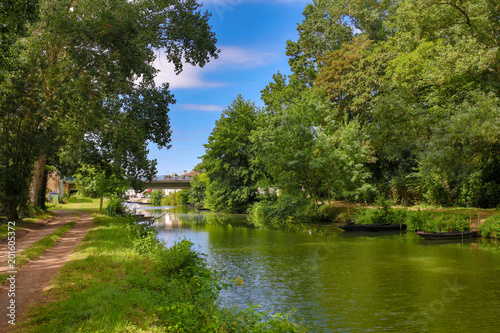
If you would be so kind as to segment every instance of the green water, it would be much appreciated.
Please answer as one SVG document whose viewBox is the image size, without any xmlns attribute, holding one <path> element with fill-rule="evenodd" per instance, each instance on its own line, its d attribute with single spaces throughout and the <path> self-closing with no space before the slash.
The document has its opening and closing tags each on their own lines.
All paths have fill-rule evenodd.
<svg viewBox="0 0 500 333">
<path fill-rule="evenodd" d="M 274 231 L 244 226 L 247 219 L 243 216 L 191 213 L 177 214 L 167 213 L 157 225 L 160 238 L 170 244 L 185 238 L 195 243 L 195 248 L 207 255 L 208 262 L 219 270 L 225 271 L 229 279 L 242 278 L 244 285 L 222 292 L 221 297 L 225 302 L 243 307 L 253 303 L 273 312 L 282 312 L 297 309 L 296 316 L 304 319 L 304 324 L 309 325 L 311 332 L 500 332 L 500 251 L 498 245 L 484 240 L 450 243 L 421 240 L 412 234 L 397 234 L 371 237 L 343 233 L 335 227 L 313 228 L 299 232 Z"/>
</svg>

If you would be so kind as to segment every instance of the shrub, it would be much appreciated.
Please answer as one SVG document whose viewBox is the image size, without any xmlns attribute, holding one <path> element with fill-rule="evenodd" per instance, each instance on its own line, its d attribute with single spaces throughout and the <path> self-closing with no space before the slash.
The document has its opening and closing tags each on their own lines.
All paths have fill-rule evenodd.
<svg viewBox="0 0 500 333">
<path fill-rule="evenodd" d="M 488 217 L 482 225 L 480 225 L 479 230 L 482 237 L 496 238 L 500 238 L 500 214 Z"/>
<path fill-rule="evenodd" d="M 405 222 L 406 218 L 406 210 L 399 209 L 397 210 L 391 208 L 392 202 L 393 201 L 380 197 L 375 201 L 378 208 L 372 209 L 367 209 L 358 211 L 355 215 L 356 224 L 378 224 L 385 223 L 400 224 Z"/>
<path fill-rule="evenodd" d="M 255 217 L 262 217 L 261 224 L 267 227 L 278 228 L 283 227 L 296 222 L 311 222 L 324 220 L 329 214 L 328 208 L 317 207 L 311 199 L 301 195 L 283 194 L 279 196 L 270 196 L 263 200 L 252 205 L 249 211 Z"/>
<path fill-rule="evenodd" d="M 161 190 L 153 190 L 150 194 L 151 205 L 154 206 L 160 206 L 162 201 L 163 193 L 163 191 Z"/>
<path fill-rule="evenodd" d="M 415 212 L 408 212 L 405 222 L 408 230 L 431 232 L 460 232 L 470 230 L 470 225 L 469 216 L 466 214 L 460 214 L 445 212 L 441 212 L 421 211 L 419 210 Z"/>
<path fill-rule="evenodd" d="M 413 230 L 417 231 L 420 230 L 424 230 L 425 227 L 429 219 L 429 215 L 428 212 L 423 211 L 419 210 L 415 212 L 408 212 L 405 221 L 408 230 Z"/>
<path fill-rule="evenodd" d="M 127 214 L 124 204 L 123 206 L 124 201 L 121 197 L 117 196 L 113 196 L 109 198 L 108 203 L 106 207 L 107 214 L 110 216 L 124 216 Z"/>
</svg>

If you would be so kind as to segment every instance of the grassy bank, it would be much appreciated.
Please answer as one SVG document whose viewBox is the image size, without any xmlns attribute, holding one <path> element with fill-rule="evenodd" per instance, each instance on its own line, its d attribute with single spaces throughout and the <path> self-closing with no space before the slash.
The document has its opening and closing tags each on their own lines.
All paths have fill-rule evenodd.
<svg viewBox="0 0 500 333">
<path fill-rule="evenodd" d="M 98 213 L 100 204 L 99 198 L 94 199 L 90 198 L 69 198 L 66 204 L 61 203 L 55 206 L 49 208 L 50 211 L 76 211 L 88 213 L 92 214 L 93 213 Z M 105 199 L 103 209 L 106 207 L 107 199 Z"/>
<path fill-rule="evenodd" d="M 407 209 L 407 208 L 393 208 L 388 201 L 382 201 L 378 206 L 366 208 L 357 209 L 353 217 L 357 224 L 388 223 L 400 224 L 404 222 L 407 226 L 407 230 L 431 232 L 459 232 L 469 230 L 480 230 L 482 236 L 489 237 L 496 237 L 500 236 L 500 210 L 496 209 L 456 208 L 449 208 L 427 207 Z"/>
<path fill-rule="evenodd" d="M 158 244 L 154 232 L 131 222 L 129 218 L 113 218 L 95 214 L 94 227 L 77 249 L 70 262 L 64 265 L 60 273 L 55 277 L 53 286 L 46 298 L 56 301 L 31 309 L 30 320 L 19 327 L 17 332 L 270 332 L 295 332 L 303 330 L 282 315 L 271 316 L 266 312 L 258 312 L 254 309 L 242 310 L 220 308 L 218 301 L 218 290 L 226 286 L 215 271 L 209 269 L 201 257 L 191 250 L 191 243 L 183 241 L 168 249 Z"/>
</svg>

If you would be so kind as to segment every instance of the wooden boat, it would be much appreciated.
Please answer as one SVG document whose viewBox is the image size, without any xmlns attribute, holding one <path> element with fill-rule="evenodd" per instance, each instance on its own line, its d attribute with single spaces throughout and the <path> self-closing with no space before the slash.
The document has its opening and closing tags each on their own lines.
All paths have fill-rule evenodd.
<svg viewBox="0 0 500 333">
<path fill-rule="evenodd" d="M 417 231 L 416 234 L 424 238 L 424 239 L 435 240 L 457 239 L 462 239 L 474 237 L 478 236 L 478 231 L 470 230 L 471 231 L 455 232 L 429 232 Z"/>
<path fill-rule="evenodd" d="M 387 223 L 375 224 L 358 224 L 349 223 L 344 225 L 337 225 L 337 227 L 345 231 L 368 231 L 372 232 L 387 231 L 397 231 L 401 230 L 402 231 L 406 230 L 406 224 L 400 224 L 402 225 L 396 224 Z"/>
</svg>

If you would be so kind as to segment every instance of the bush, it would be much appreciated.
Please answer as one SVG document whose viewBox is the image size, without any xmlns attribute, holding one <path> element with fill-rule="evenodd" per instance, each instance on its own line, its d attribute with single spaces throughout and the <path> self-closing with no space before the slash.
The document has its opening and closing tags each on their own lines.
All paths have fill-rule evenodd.
<svg viewBox="0 0 500 333">
<path fill-rule="evenodd" d="M 408 212 L 405 221 L 406 226 L 407 224 L 407 230 L 413 230 L 417 231 L 420 230 L 424 230 L 424 229 L 429 219 L 429 213 L 419 210 L 415 212 Z"/>
<path fill-rule="evenodd" d="M 42 208 L 38 207 L 34 207 L 31 203 L 26 203 L 28 204 L 21 205 L 18 210 L 19 216 L 21 218 L 29 218 L 34 217 L 43 213 L 44 212 Z"/>
<path fill-rule="evenodd" d="M 190 190 L 181 190 L 174 193 L 170 193 L 170 194 L 162 198 L 161 203 L 161 205 L 168 206 L 176 206 L 178 205 L 183 206 L 188 205 L 189 201 L 189 196 Z"/>
<path fill-rule="evenodd" d="M 408 212 L 405 222 L 408 230 L 431 232 L 460 232 L 470 230 L 470 225 L 469 216 L 466 214 L 460 214 L 445 212 L 419 211 Z"/>
<path fill-rule="evenodd" d="M 480 225 L 479 230 L 482 237 L 495 238 L 500 238 L 500 214 L 488 217 L 482 225 Z"/>
<path fill-rule="evenodd" d="M 107 214 L 110 216 L 124 216 L 127 214 L 124 204 L 123 206 L 124 201 L 121 197 L 117 196 L 113 196 L 108 199 L 108 203 L 106 207 Z"/>
<path fill-rule="evenodd" d="M 376 201 L 376 206 L 379 208 L 371 209 L 367 209 L 359 211 L 355 216 L 356 224 L 378 224 L 385 223 L 400 224 L 405 222 L 406 218 L 406 210 L 398 209 L 399 210 L 391 209 L 392 201 L 384 198 L 380 196 Z"/>
<path fill-rule="evenodd" d="M 252 205 L 249 211 L 253 215 L 263 217 L 263 224 L 268 227 L 278 228 L 293 222 L 310 222 L 315 220 L 321 213 L 315 209 L 313 201 L 303 196 L 298 196 L 286 194 L 278 196 L 274 195 L 267 198 Z"/>
<path fill-rule="evenodd" d="M 161 190 L 154 190 L 150 193 L 150 197 L 151 205 L 154 206 L 160 206 L 162 201 L 163 193 L 163 191 Z"/>
</svg>

